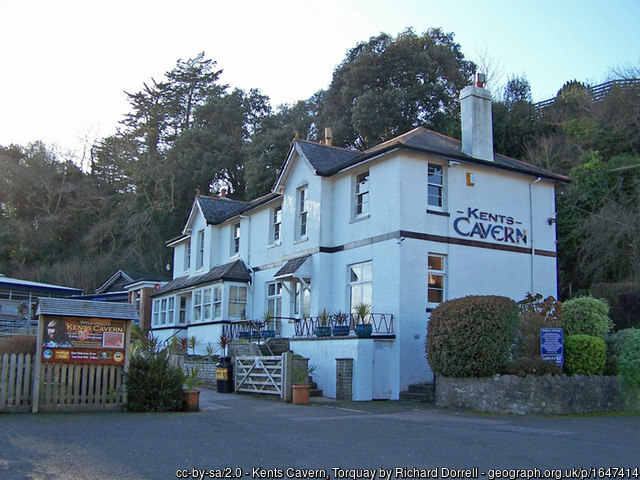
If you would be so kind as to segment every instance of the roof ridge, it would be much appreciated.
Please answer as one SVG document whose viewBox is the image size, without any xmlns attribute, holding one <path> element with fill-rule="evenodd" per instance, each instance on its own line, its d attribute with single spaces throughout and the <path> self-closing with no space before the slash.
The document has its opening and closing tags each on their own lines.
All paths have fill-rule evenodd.
<svg viewBox="0 0 640 480">
<path fill-rule="evenodd" d="M 318 142 L 308 140 L 304 140 L 299 139 L 294 141 L 297 142 L 306 143 L 310 144 L 323 147 L 335 149 L 344 151 L 358 154 L 364 152 L 362 152 L 358 150 L 345 147 L 341 147 L 333 145 L 328 145 Z"/>
<path fill-rule="evenodd" d="M 217 197 L 201 195 L 199 195 L 195 197 L 198 198 L 204 198 L 210 200 L 217 200 L 229 202 L 239 203 L 246 204 L 250 202 L 248 202 L 243 200 L 239 200 L 233 199 L 226 197 Z"/>
</svg>

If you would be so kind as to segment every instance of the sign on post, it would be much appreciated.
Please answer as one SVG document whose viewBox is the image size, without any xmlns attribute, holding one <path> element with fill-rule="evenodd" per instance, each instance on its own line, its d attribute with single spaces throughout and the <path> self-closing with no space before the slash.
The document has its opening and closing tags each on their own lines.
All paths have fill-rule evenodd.
<svg viewBox="0 0 640 480">
<path fill-rule="evenodd" d="M 563 366 L 564 362 L 563 339 L 563 329 L 554 327 L 540 328 L 540 348 L 541 358 L 546 361 L 554 361 L 559 366 Z"/>
</svg>

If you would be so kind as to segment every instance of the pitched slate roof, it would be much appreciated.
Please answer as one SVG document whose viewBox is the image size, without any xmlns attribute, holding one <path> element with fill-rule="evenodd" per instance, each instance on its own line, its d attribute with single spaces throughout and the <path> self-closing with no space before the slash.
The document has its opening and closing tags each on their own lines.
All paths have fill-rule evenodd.
<svg viewBox="0 0 640 480">
<path fill-rule="evenodd" d="M 569 181 L 568 177 L 554 173 L 519 160 L 499 154 L 494 154 L 494 162 L 481 160 L 462 153 L 460 141 L 421 127 L 417 127 L 411 131 L 375 146 L 363 152 L 352 150 L 347 150 L 306 141 L 297 141 L 297 145 L 311 163 L 319 176 L 331 176 L 350 166 L 358 164 L 376 156 L 398 148 L 402 149 L 431 154 L 449 160 L 460 160 L 471 163 L 495 167 L 564 182 Z"/>
<path fill-rule="evenodd" d="M 196 199 L 205 218 L 208 224 L 217 224 L 237 214 L 245 208 L 248 204 L 248 202 L 239 201 L 226 198 L 227 197 L 219 197 L 197 196 Z"/>
<path fill-rule="evenodd" d="M 282 196 L 278 194 L 271 193 L 248 202 L 229 199 L 225 197 L 218 197 L 198 196 L 196 199 L 204 215 L 208 225 L 215 225 L 223 222 L 246 211 L 261 205 L 273 199 Z M 176 238 L 171 241 L 176 241 Z"/>
<path fill-rule="evenodd" d="M 309 141 L 299 140 L 296 143 L 303 155 L 307 158 L 318 175 L 323 176 L 327 176 L 332 170 L 339 169 L 344 165 L 363 155 L 361 151 L 352 150 L 331 146 L 323 145 Z"/>
<path fill-rule="evenodd" d="M 288 275 L 291 275 L 297 271 L 298 269 L 311 255 L 307 255 L 289 260 L 274 274 L 274 278 L 280 277 Z"/>
<path fill-rule="evenodd" d="M 139 316 L 137 311 L 135 305 L 127 303 L 101 302 L 93 301 L 52 298 L 45 298 L 39 297 L 38 302 L 37 315 L 54 315 L 78 317 L 87 317 L 104 318 L 128 320 L 137 320 Z"/>
<path fill-rule="evenodd" d="M 221 280 L 226 281 L 233 281 L 250 283 L 251 279 L 250 272 L 242 260 L 238 259 L 236 261 L 215 267 L 205 274 L 195 276 L 179 277 L 173 280 L 151 294 L 152 297 L 163 295 L 171 292 L 188 288 Z"/>
</svg>

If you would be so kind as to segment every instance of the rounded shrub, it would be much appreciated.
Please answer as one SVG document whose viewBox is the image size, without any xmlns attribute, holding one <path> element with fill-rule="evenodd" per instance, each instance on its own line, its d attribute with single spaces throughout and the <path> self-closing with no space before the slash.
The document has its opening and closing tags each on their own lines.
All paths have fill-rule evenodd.
<svg viewBox="0 0 640 480">
<path fill-rule="evenodd" d="M 640 387 L 640 330 L 635 331 L 639 334 L 630 335 L 623 341 L 617 361 L 618 367 L 618 374 L 624 377 L 629 384 L 635 387 Z"/>
<path fill-rule="evenodd" d="M 618 374 L 618 361 L 622 348 L 630 337 L 636 337 L 640 338 L 640 329 L 633 328 L 621 329 L 609 335 L 606 340 L 607 352 L 607 357 L 606 361 L 605 374 L 610 375 L 614 375 Z"/>
<path fill-rule="evenodd" d="M 428 325 L 426 347 L 427 359 L 434 373 L 452 377 L 476 377 L 489 376 L 501 372 L 509 359 L 510 349 L 513 344 L 519 324 L 519 309 L 517 303 L 509 298 L 498 296 L 470 296 L 441 303 L 432 313 Z"/>
<path fill-rule="evenodd" d="M 131 355 L 127 376 L 127 408 L 131 411 L 168 411 L 181 410 L 183 405 L 182 394 L 184 375 L 180 368 L 170 365 L 168 352 L 166 349 L 160 350 L 156 349 L 155 342 L 151 341 Z"/>
<path fill-rule="evenodd" d="M 569 335 L 564 338 L 564 348 L 565 370 L 570 375 L 582 374 L 583 375 L 602 375 L 604 371 L 606 359 L 606 348 L 605 341 L 600 337 L 589 335 L 577 334 L 579 335 Z"/>
<path fill-rule="evenodd" d="M 588 296 L 571 299 L 562 304 L 563 312 L 562 325 L 565 335 L 592 335 L 605 339 L 607 335 L 613 328 L 613 324 L 609 316 L 609 307 L 605 301 Z"/>
</svg>

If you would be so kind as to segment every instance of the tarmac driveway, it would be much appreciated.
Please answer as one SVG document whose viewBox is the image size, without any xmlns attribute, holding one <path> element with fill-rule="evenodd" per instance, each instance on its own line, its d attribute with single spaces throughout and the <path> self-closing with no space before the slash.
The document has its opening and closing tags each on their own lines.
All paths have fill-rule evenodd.
<svg viewBox="0 0 640 480">
<path fill-rule="evenodd" d="M 204 389 L 201 396 L 199 413 L 92 413 L 0 414 L 0 479 L 143 479 L 210 478 L 250 479 L 255 478 L 320 478 L 394 480 L 417 478 L 525 478 L 533 474 L 538 478 L 610 478 L 615 474 L 640 479 L 640 414 L 589 416 L 526 417 L 483 414 L 404 402 L 337 402 L 324 399 L 307 406 L 296 406 L 278 401 L 231 394 L 221 394 Z"/>
</svg>

